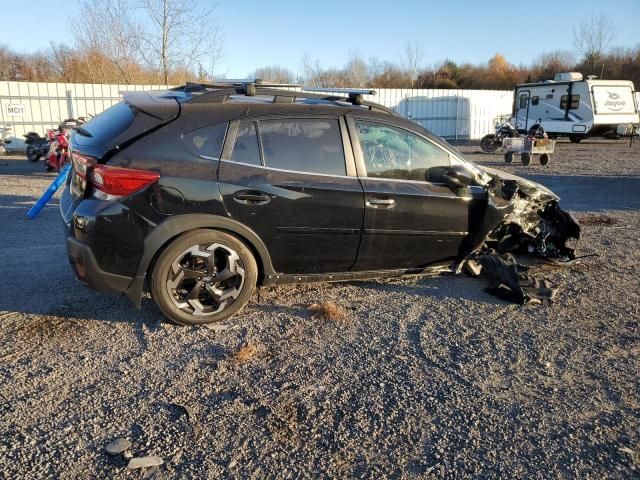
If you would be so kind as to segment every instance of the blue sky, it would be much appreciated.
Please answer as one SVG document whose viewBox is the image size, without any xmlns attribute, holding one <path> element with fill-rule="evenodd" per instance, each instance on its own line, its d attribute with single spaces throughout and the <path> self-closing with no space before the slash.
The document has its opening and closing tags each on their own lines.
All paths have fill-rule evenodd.
<svg viewBox="0 0 640 480">
<path fill-rule="evenodd" d="M 365 58 L 374 57 L 395 62 L 400 60 L 405 42 L 410 41 L 417 43 L 423 51 L 423 64 L 430 65 L 449 58 L 457 62 L 483 62 L 499 51 L 511 62 L 528 64 L 541 52 L 561 49 L 572 50 L 572 27 L 593 14 L 603 13 L 611 17 L 618 30 L 615 45 L 631 47 L 640 44 L 640 0 L 619 0 L 608 2 L 604 0 L 511 2 L 449 0 L 445 2 L 360 0 L 342 1 L 329 0 L 309 2 L 300 1 L 218 0 L 216 13 L 224 28 L 225 46 L 223 71 L 230 77 L 243 77 L 259 66 L 278 64 L 298 72 L 303 52 L 307 51 L 325 67 L 343 66 L 352 50 Z M 2 25 L 0 29 L 0 41 L 19 51 L 31 51 L 48 48 L 50 42 L 70 43 L 71 39 L 63 25 L 65 9 L 72 14 L 75 0 L 66 0 L 62 9 L 52 7 L 51 0 L 28 0 L 29 14 L 21 4 L 0 0 L 2 7 Z M 203 5 L 210 5 L 208 0 L 197 0 Z M 59 11 L 49 18 L 46 12 Z"/>
</svg>

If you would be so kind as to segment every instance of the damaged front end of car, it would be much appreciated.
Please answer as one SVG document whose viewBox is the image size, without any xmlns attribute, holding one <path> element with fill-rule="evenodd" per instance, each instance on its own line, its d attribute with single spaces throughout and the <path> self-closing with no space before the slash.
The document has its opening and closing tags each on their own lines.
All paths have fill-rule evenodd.
<svg viewBox="0 0 640 480">
<path fill-rule="evenodd" d="M 580 237 L 580 226 L 573 217 L 559 206 L 559 198 L 546 187 L 524 179 L 491 169 L 484 169 L 483 184 L 487 193 L 487 202 L 483 216 L 461 255 L 456 272 L 464 270 L 473 275 L 483 272 L 492 280 L 489 292 L 502 298 L 519 303 L 539 302 L 554 299 L 558 288 L 547 280 L 535 278 L 527 273 L 528 268 L 516 259 L 519 255 L 529 255 L 542 262 L 557 264 L 570 264 L 576 259 L 574 244 Z"/>
</svg>

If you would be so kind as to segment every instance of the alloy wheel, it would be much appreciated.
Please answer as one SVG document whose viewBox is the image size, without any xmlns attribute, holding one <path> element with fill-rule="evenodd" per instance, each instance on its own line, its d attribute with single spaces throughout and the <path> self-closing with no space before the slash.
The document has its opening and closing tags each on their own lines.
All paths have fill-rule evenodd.
<svg viewBox="0 0 640 480">
<path fill-rule="evenodd" d="M 235 300 L 241 292 L 245 281 L 245 268 L 237 252 L 227 246 L 217 243 L 195 245 L 183 251 L 173 262 L 167 276 L 166 285 L 169 295 L 176 307 L 185 312 L 195 316 L 210 315 L 217 313 L 229 307 Z"/>
</svg>

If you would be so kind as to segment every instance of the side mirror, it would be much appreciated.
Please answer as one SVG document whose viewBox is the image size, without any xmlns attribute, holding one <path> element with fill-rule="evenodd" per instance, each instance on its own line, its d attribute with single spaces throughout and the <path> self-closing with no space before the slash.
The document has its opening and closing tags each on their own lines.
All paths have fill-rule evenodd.
<svg viewBox="0 0 640 480">
<path fill-rule="evenodd" d="M 441 175 L 444 182 L 446 184 L 451 188 L 455 190 L 459 189 L 463 189 L 473 184 L 475 180 L 474 175 L 467 169 L 460 165 L 452 165 L 444 170 Z"/>
</svg>

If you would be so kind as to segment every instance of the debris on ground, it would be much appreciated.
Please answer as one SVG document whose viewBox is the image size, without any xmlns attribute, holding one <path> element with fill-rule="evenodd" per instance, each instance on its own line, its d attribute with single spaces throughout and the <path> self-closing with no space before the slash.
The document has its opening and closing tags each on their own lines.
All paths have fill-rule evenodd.
<svg viewBox="0 0 640 480">
<path fill-rule="evenodd" d="M 520 304 L 551 302 L 556 296 L 558 288 L 547 279 L 539 279 L 526 273 L 529 268 L 518 263 L 513 255 L 508 253 L 500 255 L 494 253 L 480 254 L 472 259 L 467 260 L 467 270 L 472 272 L 476 275 L 483 273 L 489 278 L 490 284 L 485 291 L 499 298 Z"/>
<path fill-rule="evenodd" d="M 154 467 L 160 466 L 164 463 L 162 458 L 157 456 L 146 456 L 144 457 L 135 457 L 130 459 L 127 468 L 130 469 L 136 469 Z"/>
<path fill-rule="evenodd" d="M 313 303 L 308 307 L 311 312 L 313 317 L 323 320 L 328 320 L 341 321 L 346 319 L 347 315 L 345 310 L 340 306 L 330 301 L 325 302 Z"/>
<path fill-rule="evenodd" d="M 617 219 L 611 215 L 598 213 L 590 213 L 576 216 L 581 225 L 587 225 L 591 226 L 602 225 L 613 225 L 617 223 Z"/>
<path fill-rule="evenodd" d="M 132 444 L 128 439 L 122 438 L 117 438 L 108 444 L 105 448 L 105 450 L 109 455 L 114 456 L 122 453 L 130 448 Z"/>
<path fill-rule="evenodd" d="M 193 408 L 187 405 L 176 403 L 174 405 L 184 410 L 192 426 L 194 437 L 197 439 L 200 435 L 202 431 L 202 427 L 200 422 L 197 417 Z"/>
<path fill-rule="evenodd" d="M 258 352 L 258 349 L 256 345 L 249 343 L 247 343 L 240 348 L 233 356 L 234 360 L 238 363 L 245 363 L 252 359 Z"/>
</svg>

